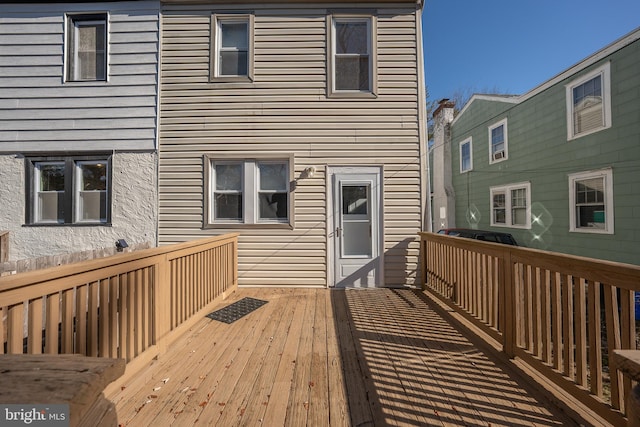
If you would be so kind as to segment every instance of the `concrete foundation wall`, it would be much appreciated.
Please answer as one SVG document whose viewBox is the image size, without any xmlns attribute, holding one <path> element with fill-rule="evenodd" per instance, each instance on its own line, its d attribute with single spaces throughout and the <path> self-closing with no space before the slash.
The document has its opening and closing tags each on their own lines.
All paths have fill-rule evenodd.
<svg viewBox="0 0 640 427">
<path fill-rule="evenodd" d="M 111 226 L 25 226 L 25 160 L 19 155 L 0 155 L 0 231 L 9 230 L 9 261 L 113 247 L 117 239 L 125 239 L 129 245 L 147 243 L 154 247 L 157 243 L 157 153 L 118 153 L 112 156 L 112 177 Z"/>
</svg>

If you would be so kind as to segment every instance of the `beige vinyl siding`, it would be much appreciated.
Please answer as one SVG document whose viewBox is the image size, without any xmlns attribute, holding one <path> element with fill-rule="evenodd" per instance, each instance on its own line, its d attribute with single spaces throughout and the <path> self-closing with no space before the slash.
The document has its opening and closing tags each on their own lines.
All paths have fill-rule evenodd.
<svg viewBox="0 0 640 427">
<path fill-rule="evenodd" d="M 156 146 L 157 112 L 157 84 L 159 36 L 159 1 L 132 1 L 128 2 L 83 3 L 11 4 L 0 5 L 0 152 L 111 150 L 154 150 Z M 108 13 L 108 82 L 64 82 L 65 13 Z"/>
<path fill-rule="evenodd" d="M 255 14 L 255 80 L 251 83 L 217 83 L 209 81 L 210 37 L 211 13 L 224 10 L 213 6 L 164 4 L 162 16 L 160 166 L 159 194 L 160 206 L 159 238 L 162 245 L 230 231 L 239 231 L 239 284 L 246 285 L 327 286 L 328 251 L 326 165 L 384 165 L 385 277 L 388 285 L 411 283 L 415 275 L 418 247 L 414 239 L 421 225 L 417 71 L 416 64 L 417 49 L 414 5 L 401 9 L 378 8 L 378 95 L 377 99 L 326 98 L 326 16 L 328 8 L 335 9 L 335 4 L 309 7 L 288 5 L 281 7 L 265 5 L 251 9 Z M 204 201 L 204 155 L 219 156 L 235 154 L 240 158 L 279 153 L 284 158 L 294 154 L 294 177 L 298 178 L 306 167 L 315 166 L 317 171 L 313 178 L 299 179 L 293 195 L 295 210 L 294 229 L 272 229 L 249 227 L 203 229 Z M 243 14 L 240 5 L 233 10 Z"/>
</svg>

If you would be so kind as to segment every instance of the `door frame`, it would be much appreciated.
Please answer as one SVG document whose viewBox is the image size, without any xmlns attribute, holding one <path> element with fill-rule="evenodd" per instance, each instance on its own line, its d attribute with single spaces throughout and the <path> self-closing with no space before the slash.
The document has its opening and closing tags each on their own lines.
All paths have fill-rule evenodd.
<svg viewBox="0 0 640 427">
<path fill-rule="evenodd" d="M 385 229 L 384 214 L 383 182 L 384 170 L 383 166 L 326 166 L 326 216 L 327 220 L 326 237 L 327 259 L 326 263 L 327 269 L 327 286 L 331 288 L 336 288 L 336 250 L 335 231 L 337 226 L 337 222 L 334 215 L 335 209 L 334 179 L 336 175 L 345 175 L 376 174 L 378 177 L 378 189 L 377 194 L 378 206 L 376 211 L 378 224 L 377 235 L 377 250 L 378 268 L 379 274 L 376 278 L 375 287 L 381 287 L 384 283 L 384 245 Z M 372 191 L 376 190 L 372 187 Z"/>
</svg>

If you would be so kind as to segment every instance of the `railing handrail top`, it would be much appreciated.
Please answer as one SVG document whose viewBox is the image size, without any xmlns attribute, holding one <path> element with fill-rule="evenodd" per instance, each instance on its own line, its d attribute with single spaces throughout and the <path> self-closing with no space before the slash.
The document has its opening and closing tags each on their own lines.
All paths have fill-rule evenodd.
<svg viewBox="0 0 640 427">
<path fill-rule="evenodd" d="M 636 265 L 569 254 L 525 247 L 508 245 L 440 234 L 431 232 L 418 232 L 420 236 L 426 239 L 446 241 L 456 247 L 468 249 L 473 247 L 480 248 L 490 255 L 503 258 L 508 254 L 513 262 L 521 262 L 534 266 L 546 268 L 550 266 L 556 267 L 558 272 L 565 274 L 571 274 L 578 269 L 590 271 L 594 277 L 593 280 L 606 283 L 612 279 L 620 280 L 637 284 L 640 278 L 640 266 Z M 616 283 L 617 287 L 629 288 L 622 283 Z M 597 271 L 593 268 L 594 264 L 598 265 Z"/>
<path fill-rule="evenodd" d="M 138 250 L 133 252 L 127 252 L 110 256 L 63 265 L 51 267 L 39 270 L 31 271 L 0 277 L 0 292 L 5 291 L 27 285 L 31 285 L 101 269 L 105 267 L 120 265 L 134 261 L 160 256 L 169 253 L 228 240 L 236 239 L 240 233 L 226 233 L 226 234 L 193 240 L 181 243 Z"/>
</svg>

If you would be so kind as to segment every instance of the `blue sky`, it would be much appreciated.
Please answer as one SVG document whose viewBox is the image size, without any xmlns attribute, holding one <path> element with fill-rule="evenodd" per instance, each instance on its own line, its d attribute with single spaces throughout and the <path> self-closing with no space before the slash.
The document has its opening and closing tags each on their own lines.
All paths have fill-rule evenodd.
<svg viewBox="0 0 640 427">
<path fill-rule="evenodd" d="M 423 21 L 426 81 L 430 100 L 450 98 L 457 92 L 468 94 L 494 92 L 505 94 L 523 94 L 632 31 L 640 26 L 640 0 L 425 0 Z"/>
</svg>

